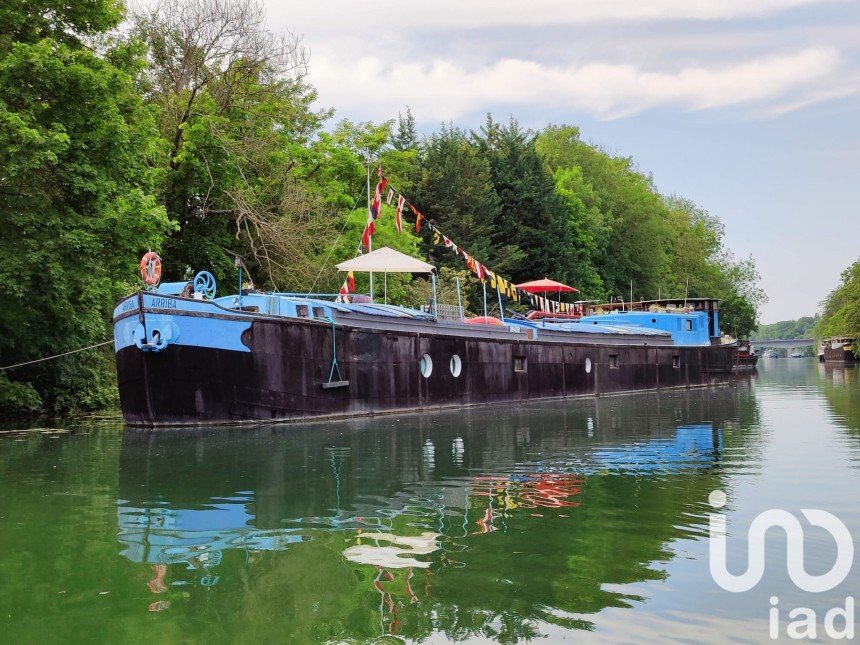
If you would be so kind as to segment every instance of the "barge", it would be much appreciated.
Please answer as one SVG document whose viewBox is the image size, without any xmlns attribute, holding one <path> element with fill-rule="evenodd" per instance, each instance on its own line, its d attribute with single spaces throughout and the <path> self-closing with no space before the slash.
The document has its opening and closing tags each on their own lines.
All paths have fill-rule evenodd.
<svg viewBox="0 0 860 645">
<path fill-rule="evenodd" d="M 203 271 L 193 282 L 169 283 L 128 296 L 117 304 L 113 316 L 119 393 L 124 421 L 133 426 L 169 426 L 293 420 L 395 412 L 566 397 L 613 394 L 653 389 L 703 387 L 726 383 L 732 371 L 736 346 L 721 344 L 716 300 L 690 300 L 683 308 L 670 301 L 639 303 L 640 311 L 595 309 L 578 320 L 503 318 L 496 324 L 471 324 L 466 320 L 442 320 L 431 305 L 428 312 L 380 303 L 339 302 L 294 294 L 249 292 L 214 298 L 214 280 Z"/>
<path fill-rule="evenodd" d="M 858 357 L 854 352 L 854 339 L 847 337 L 833 337 L 819 342 L 819 360 L 823 362 L 850 363 L 855 363 L 859 361 Z"/>
</svg>

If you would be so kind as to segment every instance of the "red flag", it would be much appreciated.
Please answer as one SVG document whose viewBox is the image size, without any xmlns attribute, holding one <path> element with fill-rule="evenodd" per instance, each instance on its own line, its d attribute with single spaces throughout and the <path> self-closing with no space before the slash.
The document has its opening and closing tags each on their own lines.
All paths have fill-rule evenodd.
<svg viewBox="0 0 860 645">
<path fill-rule="evenodd" d="M 416 215 L 416 219 L 415 228 L 416 232 L 420 232 L 421 223 L 425 218 L 410 202 L 408 205 L 411 211 Z"/>
<path fill-rule="evenodd" d="M 348 280 L 346 280 L 341 287 L 339 292 L 341 301 L 346 303 L 350 303 L 349 302 L 348 294 L 350 290 L 349 287 Z"/>
<path fill-rule="evenodd" d="M 355 281 L 354 272 L 350 271 L 347 275 L 347 282 L 350 293 L 355 291 Z"/>
<path fill-rule="evenodd" d="M 362 235 L 362 244 L 366 250 L 370 250 L 370 240 L 375 231 L 374 219 L 370 213 L 368 215 L 367 223 Z"/>
<path fill-rule="evenodd" d="M 393 188 L 389 188 L 386 198 L 386 204 L 390 206 L 392 202 L 395 192 Z"/>
<path fill-rule="evenodd" d="M 395 215 L 395 222 L 396 228 L 399 233 L 402 233 L 402 215 L 403 209 L 405 205 L 405 199 L 402 195 L 398 195 L 397 205 Z"/>
<path fill-rule="evenodd" d="M 386 178 L 382 177 L 377 185 L 371 205 L 371 213 L 373 218 L 376 219 L 379 217 L 381 210 L 381 204 L 382 196 L 388 181 Z"/>
<path fill-rule="evenodd" d="M 479 262 L 475 260 L 475 272 L 478 278 L 483 282 L 486 278 L 486 273 L 483 265 Z"/>
</svg>

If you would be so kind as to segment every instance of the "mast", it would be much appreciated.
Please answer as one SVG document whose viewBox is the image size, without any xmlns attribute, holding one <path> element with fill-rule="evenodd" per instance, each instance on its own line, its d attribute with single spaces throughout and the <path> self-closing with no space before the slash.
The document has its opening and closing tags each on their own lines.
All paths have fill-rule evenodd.
<svg viewBox="0 0 860 645">
<path fill-rule="evenodd" d="M 367 198 L 367 210 L 368 218 L 372 218 L 371 208 L 370 173 L 371 160 L 369 156 L 366 161 L 366 176 Z M 369 293 L 371 302 L 373 301 L 374 289 L 373 272 L 369 272 Z M 372 236 L 368 236 L 368 252 L 372 252 Z"/>
</svg>

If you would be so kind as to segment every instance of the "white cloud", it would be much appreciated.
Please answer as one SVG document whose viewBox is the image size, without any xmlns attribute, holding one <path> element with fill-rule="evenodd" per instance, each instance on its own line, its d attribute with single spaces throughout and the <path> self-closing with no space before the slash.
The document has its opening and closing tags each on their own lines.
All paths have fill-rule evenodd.
<svg viewBox="0 0 860 645">
<path fill-rule="evenodd" d="M 557 66 L 516 58 L 508 58 L 473 68 L 448 59 L 387 63 L 377 57 L 362 57 L 352 62 L 315 55 L 311 67 L 311 82 L 319 89 L 322 104 L 337 106 L 339 111 L 377 119 L 409 103 L 418 119 L 424 121 L 454 120 L 470 112 L 487 110 L 497 106 L 526 106 L 552 110 L 584 111 L 602 119 L 615 118 L 662 106 L 693 110 L 743 105 L 767 106 L 780 102 L 786 111 L 793 104 L 802 105 L 828 92 L 820 86 L 839 70 L 841 61 L 837 50 L 825 47 L 811 47 L 792 53 L 770 56 L 724 66 L 693 66 L 674 71 L 649 71 L 632 64 L 589 62 Z"/>
<path fill-rule="evenodd" d="M 301 32 L 337 31 L 343 29 L 363 29 L 370 35 L 376 30 L 388 28 L 404 29 L 415 28 L 477 29 L 491 27 L 532 27 L 583 24 L 599 22 L 650 22 L 680 20 L 711 21 L 766 16 L 799 7 L 833 2 L 839 0 L 534 0 L 530 3 L 518 0 L 438 0 L 423 2 L 404 0 L 378 0 L 372 4 L 350 3 L 339 0 L 317 0 L 313 2 L 281 4 L 269 1 L 269 16 L 277 22 L 295 27 Z"/>
</svg>

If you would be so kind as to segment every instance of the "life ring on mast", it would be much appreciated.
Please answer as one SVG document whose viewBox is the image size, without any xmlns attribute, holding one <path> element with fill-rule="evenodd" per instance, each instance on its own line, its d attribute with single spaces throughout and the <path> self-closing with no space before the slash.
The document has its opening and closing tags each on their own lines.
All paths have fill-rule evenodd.
<svg viewBox="0 0 860 645">
<path fill-rule="evenodd" d="M 142 257 L 139 265 L 141 276 L 145 284 L 149 286 L 155 286 L 160 282 L 162 266 L 162 262 L 157 253 L 150 251 Z"/>
</svg>

